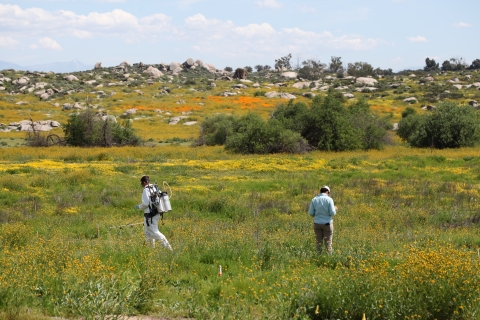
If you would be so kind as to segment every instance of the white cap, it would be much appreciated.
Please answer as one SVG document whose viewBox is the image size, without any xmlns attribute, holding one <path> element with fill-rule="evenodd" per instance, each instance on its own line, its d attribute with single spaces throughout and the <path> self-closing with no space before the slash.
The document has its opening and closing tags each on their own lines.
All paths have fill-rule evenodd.
<svg viewBox="0 0 480 320">
<path fill-rule="evenodd" d="M 322 186 L 321 189 L 327 189 L 328 191 L 329 192 L 330 192 L 330 188 L 327 186 Z"/>
</svg>

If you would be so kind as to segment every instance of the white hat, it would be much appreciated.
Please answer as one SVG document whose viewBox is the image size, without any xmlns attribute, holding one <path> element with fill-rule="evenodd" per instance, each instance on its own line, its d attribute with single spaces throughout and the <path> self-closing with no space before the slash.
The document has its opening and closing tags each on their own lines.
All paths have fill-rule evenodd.
<svg viewBox="0 0 480 320">
<path fill-rule="evenodd" d="M 321 189 L 327 189 L 328 191 L 329 192 L 330 192 L 330 188 L 327 186 L 322 186 Z"/>
</svg>

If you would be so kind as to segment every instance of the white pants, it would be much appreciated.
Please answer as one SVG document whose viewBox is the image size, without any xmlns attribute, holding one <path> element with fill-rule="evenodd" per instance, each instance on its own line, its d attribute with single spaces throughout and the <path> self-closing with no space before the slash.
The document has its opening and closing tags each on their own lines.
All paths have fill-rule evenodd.
<svg viewBox="0 0 480 320">
<path fill-rule="evenodd" d="M 172 248 L 169 243 L 167 239 L 158 229 L 158 222 L 160 218 L 160 214 L 158 214 L 152 218 L 148 218 L 145 218 L 144 225 L 144 232 L 146 239 L 146 244 L 155 247 L 155 240 L 160 242 L 163 247 L 172 250 Z M 148 219 L 148 221 L 149 227 L 147 224 L 147 219 Z"/>
</svg>

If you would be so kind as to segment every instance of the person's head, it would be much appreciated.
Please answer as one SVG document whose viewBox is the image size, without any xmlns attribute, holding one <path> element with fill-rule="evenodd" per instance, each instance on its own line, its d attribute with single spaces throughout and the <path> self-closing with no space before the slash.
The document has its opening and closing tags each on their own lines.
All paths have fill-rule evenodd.
<svg viewBox="0 0 480 320">
<path fill-rule="evenodd" d="M 329 195 L 330 193 L 330 188 L 327 186 L 322 186 L 320 190 L 320 193 L 325 193 Z"/>
<path fill-rule="evenodd" d="M 149 184 L 150 182 L 149 176 L 142 176 L 142 179 L 141 177 L 140 181 L 143 187 L 144 186 L 145 186 Z"/>
</svg>

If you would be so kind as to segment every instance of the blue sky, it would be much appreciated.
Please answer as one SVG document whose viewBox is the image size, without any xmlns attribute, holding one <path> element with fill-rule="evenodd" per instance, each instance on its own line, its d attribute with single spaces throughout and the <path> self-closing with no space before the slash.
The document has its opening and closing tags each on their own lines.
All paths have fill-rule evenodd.
<svg viewBox="0 0 480 320">
<path fill-rule="evenodd" d="M 412 67 L 423 67 L 427 56 L 441 63 L 453 57 L 463 57 L 468 63 L 480 57 L 479 22 L 480 0 L 437 1 L 423 0 L 289 0 L 179 0 L 175 1 L 115 0 L 0 0 L 0 60 L 26 65 L 77 60 L 92 65 L 100 61 L 104 67 L 118 65 L 121 61 L 152 63 L 184 61 L 188 58 L 200 59 L 219 68 L 264 65 L 273 65 L 275 59 L 292 53 L 292 62 L 313 59 L 328 63 L 332 56 L 341 56 L 344 64 L 359 61 L 370 63 L 373 67 L 390 68 L 396 71 Z"/>
</svg>

